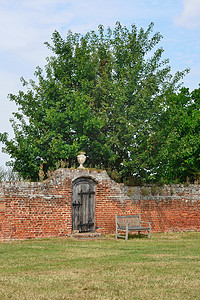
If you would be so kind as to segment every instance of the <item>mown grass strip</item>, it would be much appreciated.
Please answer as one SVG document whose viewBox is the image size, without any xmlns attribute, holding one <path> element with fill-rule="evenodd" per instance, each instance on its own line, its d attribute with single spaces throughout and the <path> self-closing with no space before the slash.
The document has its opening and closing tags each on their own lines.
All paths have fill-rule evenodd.
<svg viewBox="0 0 200 300">
<path fill-rule="evenodd" d="M 195 232 L 187 233 L 153 234 L 151 239 L 143 238 L 132 238 L 127 241 L 121 240 L 116 240 L 112 237 L 108 237 L 98 240 L 76 240 L 69 238 L 65 239 L 59 238 L 18 241 L 0 243 L 0 299 L 27 299 L 31 300 L 50 299 L 199 299 L 200 289 L 200 232 Z"/>
</svg>

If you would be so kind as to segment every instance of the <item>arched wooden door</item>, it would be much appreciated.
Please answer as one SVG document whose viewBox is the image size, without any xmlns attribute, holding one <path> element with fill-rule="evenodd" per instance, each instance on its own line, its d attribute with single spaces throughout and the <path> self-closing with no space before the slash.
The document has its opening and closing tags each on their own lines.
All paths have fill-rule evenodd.
<svg viewBox="0 0 200 300">
<path fill-rule="evenodd" d="M 94 232 L 95 230 L 94 218 L 95 216 L 95 183 L 92 179 L 81 177 L 83 178 L 79 178 L 73 182 L 72 191 L 72 230 L 77 230 L 80 232 Z"/>
</svg>

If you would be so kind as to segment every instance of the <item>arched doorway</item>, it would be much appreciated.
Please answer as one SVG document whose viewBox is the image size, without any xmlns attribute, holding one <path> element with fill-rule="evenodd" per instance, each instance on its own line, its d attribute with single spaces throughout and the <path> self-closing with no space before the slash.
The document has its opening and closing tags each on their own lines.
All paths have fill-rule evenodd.
<svg viewBox="0 0 200 300">
<path fill-rule="evenodd" d="M 95 181 L 89 178 L 82 177 L 77 179 L 73 182 L 72 189 L 72 231 L 77 230 L 80 232 L 94 232 L 95 230 L 94 218 L 95 216 Z"/>
</svg>

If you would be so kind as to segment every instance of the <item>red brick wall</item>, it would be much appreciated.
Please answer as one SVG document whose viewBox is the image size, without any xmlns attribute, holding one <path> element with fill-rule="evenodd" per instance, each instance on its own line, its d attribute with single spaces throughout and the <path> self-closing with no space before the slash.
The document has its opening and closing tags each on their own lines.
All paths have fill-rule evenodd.
<svg viewBox="0 0 200 300">
<path fill-rule="evenodd" d="M 79 177 L 89 177 L 95 180 L 97 184 L 95 194 L 95 225 L 98 231 L 106 234 L 115 232 L 115 214 L 141 214 L 141 219 L 152 222 L 152 232 L 158 232 L 196 230 L 200 230 L 200 189 L 198 185 L 186 187 L 182 186 L 175 186 L 171 187 L 167 186 L 162 187 L 162 194 L 159 187 L 159 194 L 155 195 L 155 187 L 145 187 L 145 193 L 142 187 L 128 188 L 121 184 L 117 184 L 109 178 L 106 172 L 86 171 L 63 169 L 59 169 L 54 174 L 53 178 L 41 183 L 18 182 L 0 183 L 0 240 L 38 238 L 36 237 L 68 236 L 71 232 L 72 228 L 71 211 L 72 187 L 72 182 Z"/>
<path fill-rule="evenodd" d="M 122 201 L 120 199 L 112 187 L 108 189 L 105 189 L 101 186 L 98 187 L 96 193 L 96 225 L 106 234 L 115 232 L 115 214 L 141 214 L 141 220 L 152 222 L 152 231 L 155 232 L 181 231 L 196 230 L 200 230 L 200 186 L 189 187 L 177 186 L 173 185 L 174 192 L 173 196 L 166 193 L 172 188 L 167 186 L 163 188 L 164 196 L 155 196 L 151 195 L 145 196 L 142 195 L 142 187 L 137 187 L 136 195 L 134 200 L 134 194 L 130 196 Z M 138 188 L 140 191 L 140 195 L 138 198 Z M 190 193 L 187 192 L 191 189 Z M 179 194 L 181 189 L 181 195 Z"/>
<path fill-rule="evenodd" d="M 0 239 L 4 240 L 9 239 L 26 239 L 40 237 L 63 236 L 67 236 L 71 231 L 71 188 L 68 188 L 68 181 L 56 176 L 54 178 L 43 183 L 14 182 L 1 184 L 0 211 Z"/>
</svg>

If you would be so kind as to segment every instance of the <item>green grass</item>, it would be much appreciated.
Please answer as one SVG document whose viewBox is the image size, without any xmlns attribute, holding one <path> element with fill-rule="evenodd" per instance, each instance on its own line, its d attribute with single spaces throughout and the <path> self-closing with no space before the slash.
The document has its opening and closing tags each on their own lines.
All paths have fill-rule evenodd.
<svg viewBox="0 0 200 300">
<path fill-rule="evenodd" d="M 25 299 L 29 300 L 52 299 L 158 299 L 200 299 L 200 232 L 188 233 L 153 234 L 151 239 L 135 237 L 127 241 L 121 240 L 116 240 L 112 237 L 106 237 L 99 240 L 76 240 L 69 238 L 58 238 L 8 242 L 0 243 L 0 299 Z"/>
</svg>

